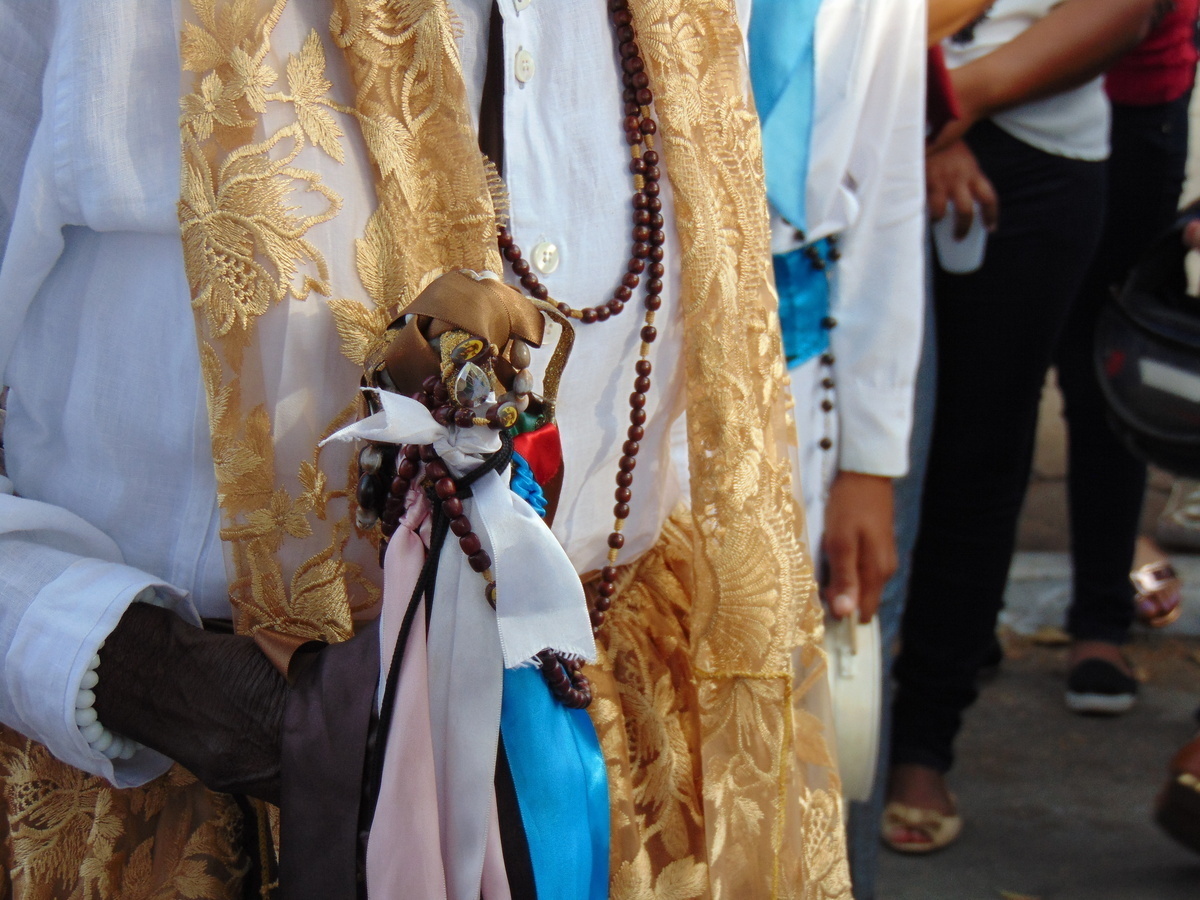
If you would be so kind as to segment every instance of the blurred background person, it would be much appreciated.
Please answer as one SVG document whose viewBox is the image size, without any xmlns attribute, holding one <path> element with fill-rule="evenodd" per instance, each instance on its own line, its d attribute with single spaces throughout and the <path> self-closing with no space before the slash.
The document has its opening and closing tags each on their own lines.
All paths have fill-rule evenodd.
<svg viewBox="0 0 1200 900">
<path fill-rule="evenodd" d="M 945 783 L 963 711 L 975 700 L 977 671 L 995 650 L 994 630 L 1013 549 L 1016 522 L 1028 478 L 1039 395 L 1065 319 L 1097 246 L 1103 221 L 1109 111 L 1098 74 L 1148 33 L 1158 4 L 1151 0 L 998 0 L 982 18 L 956 33 L 945 45 L 960 116 L 935 138 L 927 164 L 930 195 L 962 196 L 962 181 L 976 177 L 975 160 L 997 191 L 1002 213 L 980 270 L 967 274 L 933 273 L 938 365 L 935 422 L 898 663 L 888 800 L 883 819 L 883 840 L 897 851 L 926 852 L 954 841 L 962 823 Z M 960 226 L 969 225 L 973 210 L 955 207 Z"/>
</svg>

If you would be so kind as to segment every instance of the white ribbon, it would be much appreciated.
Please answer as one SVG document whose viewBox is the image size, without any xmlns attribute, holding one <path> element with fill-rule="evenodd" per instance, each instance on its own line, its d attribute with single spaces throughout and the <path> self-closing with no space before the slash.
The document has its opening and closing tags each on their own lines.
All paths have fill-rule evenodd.
<svg viewBox="0 0 1200 900">
<path fill-rule="evenodd" d="M 540 650 L 549 649 L 571 657 L 594 662 L 596 651 L 582 586 L 570 560 L 552 533 L 529 504 L 510 490 L 506 479 L 493 470 L 472 484 L 472 497 L 464 502 L 475 530 L 492 560 L 497 589 L 496 621 L 505 669 L 529 664 Z M 367 389 L 377 394 L 382 410 L 335 433 L 327 441 L 363 440 L 396 444 L 431 444 L 456 478 L 468 473 L 502 446 L 498 432 L 482 427 L 462 428 L 438 425 L 427 408 L 415 400 L 392 392 Z M 449 567 L 470 571 L 465 555 L 448 539 L 439 564 L 438 583 L 478 583 L 481 602 L 484 586 L 477 574 L 465 579 L 451 574 Z"/>
</svg>

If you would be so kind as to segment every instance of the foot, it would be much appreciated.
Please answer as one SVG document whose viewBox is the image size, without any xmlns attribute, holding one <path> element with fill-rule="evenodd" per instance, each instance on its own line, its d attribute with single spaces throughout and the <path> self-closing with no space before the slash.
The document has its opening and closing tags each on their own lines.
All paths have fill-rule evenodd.
<svg viewBox="0 0 1200 900">
<path fill-rule="evenodd" d="M 1073 643 L 1070 653 L 1066 701 L 1068 708 L 1077 713 L 1096 715 L 1116 715 L 1128 711 L 1136 701 L 1138 685 L 1132 670 L 1118 645 L 1104 641 L 1081 640 Z"/>
<path fill-rule="evenodd" d="M 932 768 L 913 764 L 899 764 L 891 768 L 887 793 L 887 804 L 893 811 L 899 807 L 927 814 L 929 824 L 913 825 L 901 821 L 903 816 L 890 815 L 885 811 L 883 839 L 891 847 L 909 852 L 923 852 L 943 846 L 955 838 L 961 825 L 958 819 L 955 802 L 946 785 L 944 776 Z"/>
<path fill-rule="evenodd" d="M 1170 777 L 1160 793 L 1156 803 L 1155 818 L 1159 825 L 1178 842 L 1200 854 L 1200 735 L 1180 750 L 1170 764 Z"/>
</svg>

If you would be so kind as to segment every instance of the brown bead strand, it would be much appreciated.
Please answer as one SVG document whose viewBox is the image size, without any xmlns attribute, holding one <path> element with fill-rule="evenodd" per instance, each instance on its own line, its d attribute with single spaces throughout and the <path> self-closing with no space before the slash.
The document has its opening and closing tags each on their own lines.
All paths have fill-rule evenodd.
<svg viewBox="0 0 1200 900">
<path fill-rule="evenodd" d="M 657 126 L 652 114 L 653 95 L 638 44 L 627 0 L 610 0 L 608 5 L 622 67 L 625 134 L 632 156 L 629 168 L 634 181 L 632 246 L 626 272 L 607 303 L 577 310 L 562 302 L 556 304 L 560 312 L 587 324 L 604 321 L 622 312 L 636 287 L 645 287 L 645 313 L 633 392 L 630 396 L 630 424 L 616 476 L 614 527 L 608 538 L 608 564 L 602 570 L 596 598 L 589 613 L 594 633 L 601 628 L 614 596 L 617 573 L 616 564 L 625 539 L 622 531 L 631 510 L 633 475 L 647 417 L 645 409 L 652 367 L 649 357 L 651 347 L 658 335 L 653 321 L 662 304 L 665 235 L 660 182 L 659 156 L 653 147 Z M 525 289 L 537 299 L 548 300 L 549 292 L 532 271 L 506 227 L 499 226 L 498 247 Z"/>
</svg>

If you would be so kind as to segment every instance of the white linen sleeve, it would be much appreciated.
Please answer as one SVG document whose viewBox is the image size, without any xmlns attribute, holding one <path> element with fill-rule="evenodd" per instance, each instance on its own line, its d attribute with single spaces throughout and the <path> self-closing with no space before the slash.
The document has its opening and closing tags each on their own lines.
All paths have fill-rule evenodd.
<svg viewBox="0 0 1200 900">
<path fill-rule="evenodd" d="M 924 301 L 924 237 L 925 11 L 924 0 L 870 4 L 873 21 L 859 63 L 875 58 L 847 175 L 856 192 L 861 214 L 844 236 L 841 259 L 836 268 L 835 310 L 838 325 L 830 333 L 834 356 L 840 436 L 839 469 L 897 478 L 907 472 L 915 374 L 920 354 Z"/>
<path fill-rule="evenodd" d="M 55 17 L 44 5 L 23 0 L 4 0 L 0 5 L 0 33 L 4 40 L 4 50 L 0 58 L 0 119 L 5 124 L 0 130 L 0 261 L 12 222 L 26 156 L 40 116 L 42 78 L 49 54 L 49 45 Z"/>
<path fill-rule="evenodd" d="M 45 745 L 57 759 L 123 787 L 137 786 L 167 771 L 172 761 L 154 751 L 142 748 L 128 760 L 110 760 L 90 747 L 75 722 L 75 707 L 82 677 L 90 661 L 131 602 L 144 590 L 153 587 L 161 603 L 197 625 L 200 619 L 187 595 L 145 572 L 124 565 L 116 543 L 84 520 L 58 507 L 13 496 L 8 478 L 0 481 L 0 721 Z"/>
</svg>

